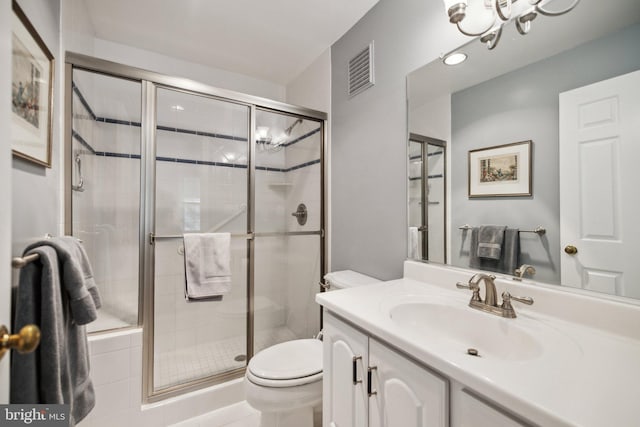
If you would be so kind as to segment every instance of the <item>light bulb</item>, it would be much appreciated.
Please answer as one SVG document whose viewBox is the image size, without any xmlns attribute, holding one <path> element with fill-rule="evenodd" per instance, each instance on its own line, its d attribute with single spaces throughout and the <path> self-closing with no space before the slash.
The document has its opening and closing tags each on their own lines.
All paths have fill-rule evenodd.
<svg viewBox="0 0 640 427">
<path fill-rule="evenodd" d="M 463 62 L 467 59 L 467 55 L 463 53 L 459 52 L 454 52 L 452 53 L 447 55 L 443 58 L 443 62 L 447 65 L 457 65 Z"/>
<path fill-rule="evenodd" d="M 467 35 L 477 36 L 483 34 L 493 27 L 496 20 L 496 12 L 492 4 L 487 5 L 486 0 L 469 0 L 466 10 L 466 18 L 458 23 L 458 27 L 460 31 Z"/>
<path fill-rule="evenodd" d="M 457 23 L 461 21 L 465 16 L 465 11 L 467 6 L 468 0 L 443 0 L 445 8 L 445 10 L 448 14 L 451 23 Z"/>
</svg>

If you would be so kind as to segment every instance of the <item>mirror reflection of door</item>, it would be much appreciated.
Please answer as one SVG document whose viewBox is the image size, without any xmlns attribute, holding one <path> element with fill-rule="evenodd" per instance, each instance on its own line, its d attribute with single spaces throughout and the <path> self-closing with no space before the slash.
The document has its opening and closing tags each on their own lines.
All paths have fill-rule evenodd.
<svg viewBox="0 0 640 427">
<path fill-rule="evenodd" d="M 615 295 L 640 298 L 640 291 L 636 285 L 640 280 L 637 256 L 640 240 L 637 224 L 640 213 L 640 199 L 637 187 L 637 167 L 640 156 L 640 128 L 637 123 L 640 112 L 640 70 L 560 94 L 560 198 L 561 244 L 563 248 L 561 259 L 562 284 Z"/>
<path fill-rule="evenodd" d="M 445 141 L 414 133 L 411 133 L 409 137 L 408 159 L 409 163 L 409 181 L 408 185 L 409 193 L 409 233 L 408 238 L 409 248 L 409 258 L 427 260 L 442 263 L 446 263 L 446 145 Z"/>
</svg>

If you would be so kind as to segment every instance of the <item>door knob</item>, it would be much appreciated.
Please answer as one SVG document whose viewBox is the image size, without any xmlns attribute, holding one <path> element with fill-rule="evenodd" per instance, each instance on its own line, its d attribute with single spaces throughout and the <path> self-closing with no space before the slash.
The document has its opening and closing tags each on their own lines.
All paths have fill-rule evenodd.
<svg viewBox="0 0 640 427">
<path fill-rule="evenodd" d="M 7 350 L 11 349 L 15 349 L 20 353 L 29 353 L 35 350 L 39 344 L 40 340 L 40 329 L 35 325 L 27 325 L 22 328 L 21 329 L 18 334 L 9 334 L 8 329 L 3 324 L 0 328 L 0 358 L 2 358 Z"/>
<path fill-rule="evenodd" d="M 570 255 L 575 255 L 578 251 L 577 247 L 576 247 L 572 245 L 567 245 L 564 249 L 565 253 L 569 254 Z"/>
</svg>

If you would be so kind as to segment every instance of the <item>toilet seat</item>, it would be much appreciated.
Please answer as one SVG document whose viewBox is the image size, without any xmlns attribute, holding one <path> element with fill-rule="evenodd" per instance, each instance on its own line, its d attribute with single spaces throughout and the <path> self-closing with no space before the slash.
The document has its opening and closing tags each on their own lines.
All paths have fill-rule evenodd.
<svg viewBox="0 0 640 427">
<path fill-rule="evenodd" d="M 247 377 L 253 384 L 269 387 L 292 387 L 312 383 L 322 379 L 322 342 L 316 339 L 299 339 L 278 344 L 262 351 L 252 358 L 247 368 Z"/>
</svg>

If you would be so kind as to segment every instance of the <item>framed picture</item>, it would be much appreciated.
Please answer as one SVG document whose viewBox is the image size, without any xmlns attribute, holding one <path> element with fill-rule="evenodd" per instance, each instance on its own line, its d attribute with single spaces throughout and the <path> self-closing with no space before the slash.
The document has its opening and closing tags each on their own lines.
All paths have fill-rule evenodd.
<svg viewBox="0 0 640 427">
<path fill-rule="evenodd" d="M 499 197 L 532 196 L 532 177 L 531 140 L 509 144 L 489 147 L 468 151 L 468 193 L 470 198 L 485 197 Z"/>
<path fill-rule="evenodd" d="M 54 58 L 15 0 L 12 3 L 13 12 L 12 23 L 12 82 L 11 97 L 12 107 L 11 140 L 13 154 L 42 166 L 51 167 L 53 87 Z"/>
</svg>

